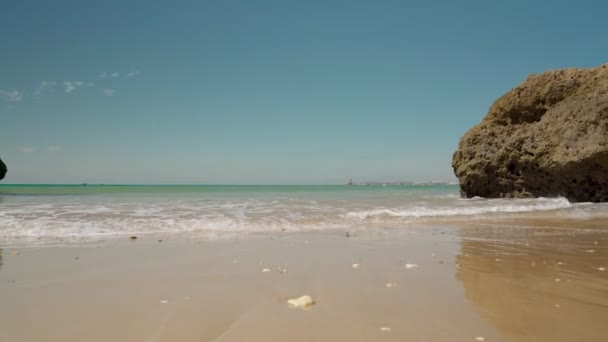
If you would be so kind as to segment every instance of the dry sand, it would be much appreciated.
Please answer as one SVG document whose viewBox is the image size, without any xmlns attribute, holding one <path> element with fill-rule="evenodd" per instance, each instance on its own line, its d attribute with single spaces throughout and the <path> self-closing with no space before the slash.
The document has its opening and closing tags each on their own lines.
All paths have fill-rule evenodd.
<svg viewBox="0 0 608 342">
<path fill-rule="evenodd" d="M 607 341 L 608 335 L 608 225 L 599 221 L 502 221 L 469 223 L 439 223 L 380 230 L 356 231 L 348 238 L 344 231 L 335 231 L 254 235 L 218 240 L 199 239 L 188 235 L 128 237 L 57 245 L 4 245 L 0 254 L 0 341 L 477 341 Z M 309 294 L 316 303 L 305 310 L 287 306 L 287 300 Z M 406 268 L 406 263 L 419 266 Z"/>
</svg>

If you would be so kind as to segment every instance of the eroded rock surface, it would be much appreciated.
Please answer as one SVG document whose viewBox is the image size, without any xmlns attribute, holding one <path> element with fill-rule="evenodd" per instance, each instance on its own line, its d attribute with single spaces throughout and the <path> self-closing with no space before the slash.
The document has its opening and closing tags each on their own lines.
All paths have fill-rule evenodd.
<svg viewBox="0 0 608 342">
<path fill-rule="evenodd" d="M 554 70 L 531 75 L 521 84 L 508 92 L 494 103 L 481 123 L 469 130 L 461 139 L 457 150 L 453 156 L 452 166 L 459 180 L 462 194 L 466 197 L 543 197 L 563 196 L 574 202 L 588 201 L 597 202 L 608 202 L 608 63 L 595 68 Z"/>
</svg>

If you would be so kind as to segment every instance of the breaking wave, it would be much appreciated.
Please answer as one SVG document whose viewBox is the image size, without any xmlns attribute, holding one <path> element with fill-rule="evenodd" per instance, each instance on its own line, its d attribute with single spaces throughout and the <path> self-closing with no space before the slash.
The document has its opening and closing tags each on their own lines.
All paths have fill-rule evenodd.
<svg viewBox="0 0 608 342">
<path fill-rule="evenodd" d="M 574 206 L 563 198 L 515 199 L 485 199 L 463 200 L 452 194 L 403 196 L 399 194 L 340 193 L 339 195 L 313 194 L 295 198 L 275 195 L 245 195 L 227 198 L 221 196 L 208 198 L 170 196 L 166 197 L 74 196 L 13 196 L 0 203 L 0 240 L 19 238 L 63 238 L 158 233 L 178 233 L 201 232 L 207 234 L 239 233 L 277 231 L 295 231 L 341 228 L 371 228 L 381 226 L 396 227 L 413 222 L 460 217 L 491 217 L 498 214 L 511 214 L 557 210 L 565 210 L 576 218 L 586 215 L 586 207 Z"/>
</svg>

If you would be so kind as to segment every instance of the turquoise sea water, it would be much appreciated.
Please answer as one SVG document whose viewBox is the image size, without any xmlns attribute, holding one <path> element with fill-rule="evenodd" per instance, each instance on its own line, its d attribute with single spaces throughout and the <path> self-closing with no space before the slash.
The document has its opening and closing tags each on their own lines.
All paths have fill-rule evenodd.
<svg viewBox="0 0 608 342">
<path fill-rule="evenodd" d="M 501 215 L 559 215 L 584 219 L 606 213 L 606 206 L 589 204 L 572 204 L 562 198 L 518 199 L 461 199 L 457 185 L 391 185 L 345 186 L 278 185 L 271 186 L 189 185 L 9 185 L 0 185 L 0 240 L 103 236 L 128 234 L 167 233 L 190 233 L 214 235 L 275 231 L 295 231 L 325 229 L 350 229 L 407 228 L 409 224 L 438 220 L 495 218 Z"/>
</svg>

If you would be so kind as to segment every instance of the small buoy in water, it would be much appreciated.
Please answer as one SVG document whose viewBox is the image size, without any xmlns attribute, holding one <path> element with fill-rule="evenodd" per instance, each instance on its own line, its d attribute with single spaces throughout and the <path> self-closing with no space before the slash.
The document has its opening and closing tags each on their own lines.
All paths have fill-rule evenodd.
<svg viewBox="0 0 608 342">
<path fill-rule="evenodd" d="M 407 263 L 406 265 L 405 263 L 405 268 L 407 269 L 411 269 L 419 267 L 417 264 L 415 264 Z"/>
<path fill-rule="evenodd" d="M 293 308 L 306 309 L 310 308 L 311 306 L 315 304 L 315 303 L 311 297 L 307 295 L 302 296 L 297 298 L 289 299 L 287 302 L 288 305 Z"/>
<path fill-rule="evenodd" d="M 352 264 L 352 268 L 355 269 L 359 268 L 360 266 L 360 264 L 356 263 L 354 264 Z"/>
</svg>

